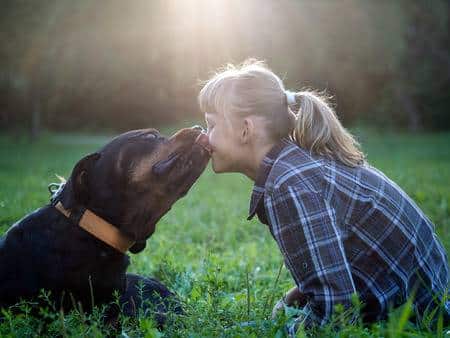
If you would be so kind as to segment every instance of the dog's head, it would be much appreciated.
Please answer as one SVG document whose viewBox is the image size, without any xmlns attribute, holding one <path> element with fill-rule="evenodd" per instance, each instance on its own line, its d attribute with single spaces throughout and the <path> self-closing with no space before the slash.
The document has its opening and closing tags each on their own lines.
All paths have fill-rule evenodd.
<svg viewBox="0 0 450 338">
<path fill-rule="evenodd" d="M 77 163 L 63 191 L 64 195 L 70 194 L 70 198 L 65 197 L 65 207 L 71 208 L 71 204 L 81 205 L 92 211 L 120 229 L 122 233 L 137 243 L 129 251 L 136 253 L 144 249 L 146 239 L 150 237 L 154 231 L 156 223 L 171 207 L 176 201 L 187 193 L 190 188 L 206 167 L 210 156 L 206 136 L 198 126 L 181 130 L 169 138 L 160 135 L 158 131 L 153 129 L 135 130 L 119 135 L 97 152 L 86 156 Z"/>
</svg>

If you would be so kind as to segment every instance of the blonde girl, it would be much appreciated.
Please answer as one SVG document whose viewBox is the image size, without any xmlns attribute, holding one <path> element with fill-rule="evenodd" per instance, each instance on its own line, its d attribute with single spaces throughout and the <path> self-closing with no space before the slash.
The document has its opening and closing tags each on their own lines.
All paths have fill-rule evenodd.
<svg viewBox="0 0 450 338">
<path fill-rule="evenodd" d="M 207 123 L 213 170 L 217 173 L 228 172 L 240 172 L 254 181 L 248 220 L 256 214 L 261 222 L 267 225 L 277 243 L 295 283 L 293 287 L 274 308 L 274 316 L 283 303 L 302 305 L 307 315 L 297 320 L 307 326 L 327 323 L 336 304 L 350 307 L 352 295 L 357 294 L 363 303 L 363 320 L 373 321 L 385 318 L 389 308 L 401 305 L 410 297 L 414 297 L 415 310 L 419 315 L 435 304 L 435 300 L 443 297 L 449 281 L 446 253 L 435 233 L 433 224 L 405 192 L 381 172 L 367 164 L 359 145 L 351 134 L 342 126 L 333 110 L 324 98 L 312 91 L 287 91 L 281 80 L 263 62 L 251 61 L 239 66 L 229 66 L 215 74 L 201 89 L 198 99 Z"/>
</svg>

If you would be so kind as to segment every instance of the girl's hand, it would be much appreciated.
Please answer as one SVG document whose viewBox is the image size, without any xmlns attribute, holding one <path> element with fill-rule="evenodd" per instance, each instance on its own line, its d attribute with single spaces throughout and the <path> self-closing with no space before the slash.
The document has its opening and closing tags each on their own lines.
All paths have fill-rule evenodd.
<svg viewBox="0 0 450 338">
<path fill-rule="evenodd" d="M 286 304 L 283 297 L 277 302 L 273 308 L 272 312 L 271 319 L 275 319 L 280 311 L 283 311 L 284 307 Z"/>
<path fill-rule="evenodd" d="M 272 319 L 274 319 L 278 314 L 280 310 L 283 310 L 285 305 L 288 306 L 297 306 L 302 307 L 306 305 L 307 301 L 307 299 L 305 295 L 301 292 L 299 290 L 297 287 L 294 287 L 288 291 L 275 305 L 273 308 L 272 313 Z"/>
</svg>

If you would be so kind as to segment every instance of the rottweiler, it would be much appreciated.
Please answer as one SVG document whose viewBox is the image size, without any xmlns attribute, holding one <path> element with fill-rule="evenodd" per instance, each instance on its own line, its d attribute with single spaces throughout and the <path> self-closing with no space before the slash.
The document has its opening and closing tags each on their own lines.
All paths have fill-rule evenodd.
<svg viewBox="0 0 450 338">
<path fill-rule="evenodd" d="M 130 262 L 126 252 L 137 253 L 145 249 L 146 241 L 153 233 L 158 221 L 178 199 L 184 196 L 206 167 L 210 157 L 210 151 L 206 136 L 200 126 L 180 130 L 169 138 L 162 136 L 155 128 L 130 131 L 116 137 L 97 152 L 87 155 L 76 164 L 68 180 L 54 193 L 50 203 L 26 216 L 14 224 L 0 240 L 0 308 L 10 306 L 21 300 L 35 300 L 42 289 L 50 291 L 51 301 L 66 312 L 76 305 L 88 312 L 95 305 L 111 303 L 115 289 L 121 294 L 120 303 L 126 315 L 135 316 L 139 307 L 146 304 L 155 305 L 159 298 L 164 300 L 175 295 L 155 279 L 125 273 Z M 162 326 L 167 303 L 156 304 L 158 325 Z"/>
</svg>

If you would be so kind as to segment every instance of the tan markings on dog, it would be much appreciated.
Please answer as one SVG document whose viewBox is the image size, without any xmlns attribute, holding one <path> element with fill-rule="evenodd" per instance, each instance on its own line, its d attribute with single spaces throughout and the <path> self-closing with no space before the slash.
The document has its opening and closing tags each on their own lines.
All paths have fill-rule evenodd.
<svg viewBox="0 0 450 338">
<path fill-rule="evenodd" d="M 141 160 L 133 169 L 131 173 L 131 182 L 138 183 L 144 181 L 148 176 L 151 170 L 152 166 L 156 163 L 161 159 L 164 159 L 167 155 L 164 153 L 168 153 L 165 148 L 163 152 L 160 148 L 147 157 Z"/>
</svg>

